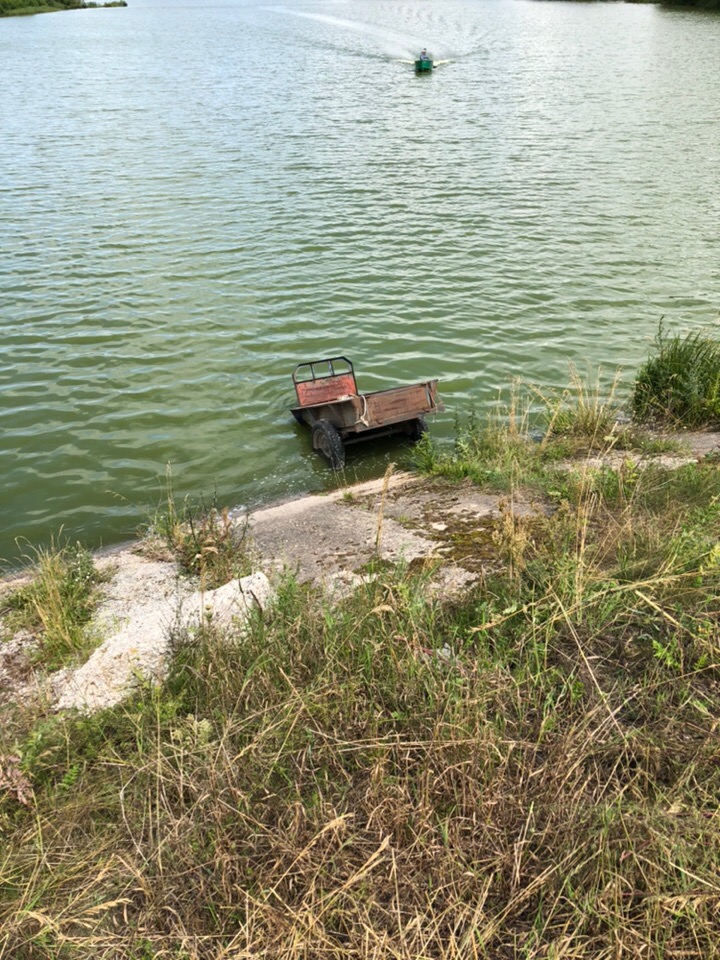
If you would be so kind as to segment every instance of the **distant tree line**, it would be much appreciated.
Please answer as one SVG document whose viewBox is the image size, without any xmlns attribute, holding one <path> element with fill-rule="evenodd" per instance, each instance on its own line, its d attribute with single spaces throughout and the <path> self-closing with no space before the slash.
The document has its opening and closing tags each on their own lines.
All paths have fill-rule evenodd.
<svg viewBox="0 0 720 960">
<path fill-rule="evenodd" d="M 635 3 L 649 3 L 667 7 L 691 7 L 707 9 L 720 9 L 720 0 L 624 0 L 624 2 Z M 598 0 L 598 2 L 607 2 L 607 0 Z"/>
<path fill-rule="evenodd" d="M 666 6 L 682 6 L 695 7 L 707 9 L 720 9 L 720 0 L 661 0 L 661 5 Z"/>
<path fill-rule="evenodd" d="M 110 0 L 110 2 L 99 3 L 85 0 L 0 0 L 0 16 L 27 15 L 46 12 L 53 12 L 62 10 L 104 7 L 127 7 L 127 0 Z"/>
<path fill-rule="evenodd" d="M 688 7 L 694 7 L 708 9 L 720 9 L 720 0 L 659 0 L 659 5 L 667 7 L 679 6 Z M 629 2 L 644 2 L 644 0 L 629 0 Z"/>
</svg>

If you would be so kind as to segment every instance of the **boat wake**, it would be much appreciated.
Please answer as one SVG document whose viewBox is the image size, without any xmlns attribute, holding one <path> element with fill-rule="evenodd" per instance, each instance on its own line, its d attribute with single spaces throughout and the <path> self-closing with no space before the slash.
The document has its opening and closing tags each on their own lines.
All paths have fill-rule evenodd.
<svg viewBox="0 0 720 960">
<path fill-rule="evenodd" d="M 325 14 L 292 9 L 283 5 L 278 5 L 265 8 L 271 11 L 335 26 L 376 38 L 390 55 L 401 53 L 408 56 L 415 47 L 419 49 L 422 45 L 421 39 L 395 33 L 389 30 L 370 24 Z"/>
<path fill-rule="evenodd" d="M 440 60 L 433 60 L 433 67 L 443 66 L 455 62 L 451 59 L 444 59 Z M 416 61 L 414 60 L 401 59 L 396 62 L 404 64 L 414 65 Z"/>
</svg>

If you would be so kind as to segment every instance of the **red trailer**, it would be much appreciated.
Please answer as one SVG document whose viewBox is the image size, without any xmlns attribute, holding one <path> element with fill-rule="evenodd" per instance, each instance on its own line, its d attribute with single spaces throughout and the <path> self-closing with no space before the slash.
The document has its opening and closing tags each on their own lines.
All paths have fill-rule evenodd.
<svg viewBox="0 0 720 960">
<path fill-rule="evenodd" d="M 345 464 L 345 445 L 366 439 L 394 434 L 404 434 L 416 442 L 427 430 L 425 417 L 444 409 L 437 390 L 437 379 L 364 394 L 358 391 L 353 364 L 343 356 L 301 363 L 294 369 L 293 378 L 298 405 L 291 410 L 296 420 L 312 429 L 313 448 L 321 452 L 337 471 Z"/>
</svg>

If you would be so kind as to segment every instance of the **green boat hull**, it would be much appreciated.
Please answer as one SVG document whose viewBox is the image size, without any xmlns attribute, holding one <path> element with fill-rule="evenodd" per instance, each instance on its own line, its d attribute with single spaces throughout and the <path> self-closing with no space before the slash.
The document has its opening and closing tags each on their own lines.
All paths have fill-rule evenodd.
<svg viewBox="0 0 720 960">
<path fill-rule="evenodd" d="M 433 60 L 424 60 L 420 59 L 415 61 L 415 72 L 420 73 L 431 72 L 433 68 Z"/>
</svg>

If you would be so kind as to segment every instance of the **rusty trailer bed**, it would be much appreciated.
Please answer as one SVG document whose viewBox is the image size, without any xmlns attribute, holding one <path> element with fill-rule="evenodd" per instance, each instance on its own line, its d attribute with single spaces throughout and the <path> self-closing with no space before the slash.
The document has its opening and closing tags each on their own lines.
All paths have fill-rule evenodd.
<svg viewBox="0 0 720 960">
<path fill-rule="evenodd" d="M 426 431 L 425 417 L 444 409 L 437 392 L 438 379 L 366 393 L 359 393 L 352 364 L 346 357 L 335 357 L 301 364 L 294 370 L 293 377 L 298 403 L 291 411 L 297 421 L 310 427 L 313 432 L 313 446 L 325 454 L 336 469 L 338 461 L 344 463 L 343 446 L 363 439 L 402 432 L 415 441 Z"/>
<path fill-rule="evenodd" d="M 328 419 L 338 430 L 346 442 L 352 442 L 351 433 L 361 434 L 371 430 L 378 430 L 434 413 L 441 408 L 437 395 L 437 380 L 425 382 L 363 394 L 348 395 L 294 408 L 292 412 L 298 420 L 303 421 L 310 426 L 319 419 Z"/>
</svg>

